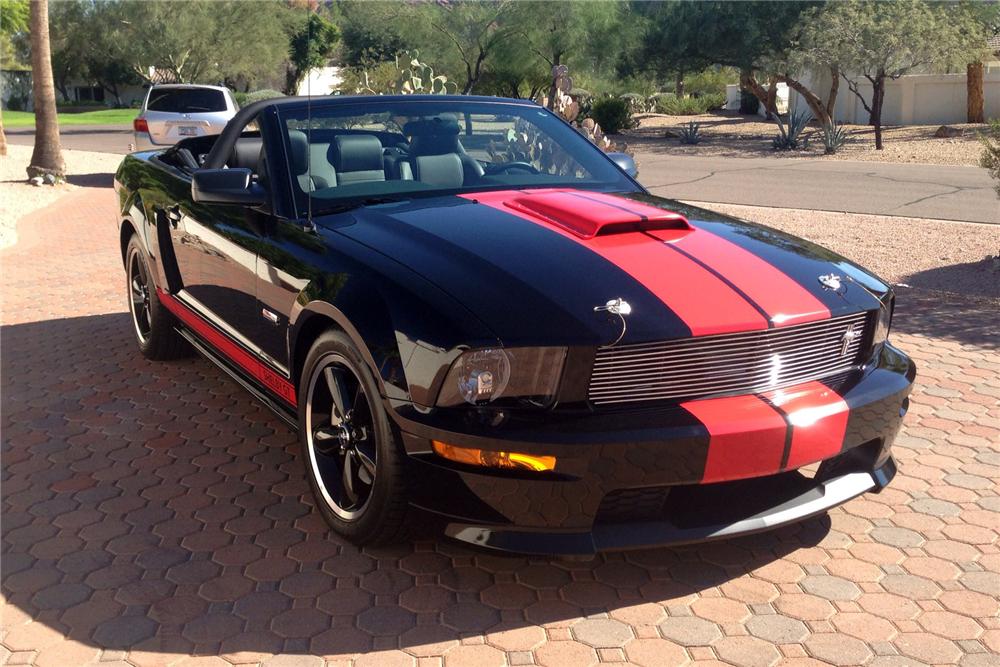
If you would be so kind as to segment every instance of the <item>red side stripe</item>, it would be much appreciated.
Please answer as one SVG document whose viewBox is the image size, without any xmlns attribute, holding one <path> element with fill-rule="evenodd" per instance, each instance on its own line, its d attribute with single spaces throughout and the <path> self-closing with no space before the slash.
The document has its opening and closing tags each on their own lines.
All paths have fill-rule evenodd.
<svg viewBox="0 0 1000 667">
<path fill-rule="evenodd" d="M 733 242 L 701 228 L 696 228 L 695 232 L 678 237 L 657 231 L 648 232 L 653 236 L 672 243 L 722 275 L 768 313 L 773 324 L 778 327 L 826 319 L 830 317 L 830 310 L 803 286 L 769 263 Z"/>
<path fill-rule="evenodd" d="M 661 300 L 685 322 L 694 336 L 767 329 L 767 321 L 755 307 L 714 274 L 689 258 L 640 232 L 621 233 L 584 239 L 540 214 L 533 215 L 523 207 L 509 207 L 511 200 L 548 196 L 566 191 L 553 190 L 529 191 L 504 191 L 459 195 L 543 226 L 587 247 L 633 277 Z M 573 198 L 578 203 L 580 215 L 610 215 L 608 204 L 589 203 L 585 198 Z M 658 232 L 668 238 L 694 233 L 690 230 L 668 230 Z M 564 199 L 560 197 L 559 203 L 564 205 Z"/>
<path fill-rule="evenodd" d="M 765 397 L 785 413 L 792 432 L 791 447 L 785 468 L 793 469 L 832 457 L 841 452 L 848 422 L 849 406 L 836 392 L 819 382 L 813 381 L 785 389 L 768 392 Z"/>
<path fill-rule="evenodd" d="M 681 405 L 699 420 L 708 429 L 710 436 L 709 448 L 702 483 L 727 481 L 773 474 L 780 470 L 784 453 L 787 425 L 782 415 L 764 401 L 753 395 L 744 395 L 686 402 Z"/>
<path fill-rule="evenodd" d="M 253 355 L 242 348 L 176 298 L 157 288 L 157 295 L 161 303 L 187 326 L 193 330 L 216 350 L 222 353 L 251 376 L 257 379 L 291 406 L 296 406 L 296 394 L 294 386 L 287 380 L 269 369 Z"/>
</svg>

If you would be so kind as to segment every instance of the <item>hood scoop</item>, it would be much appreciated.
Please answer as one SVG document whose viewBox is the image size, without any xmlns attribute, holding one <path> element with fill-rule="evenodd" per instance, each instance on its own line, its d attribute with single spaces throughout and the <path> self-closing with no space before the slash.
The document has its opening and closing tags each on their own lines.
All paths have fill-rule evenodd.
<svg viewBox="0 0 1000 667">
<path fill-rule="evenodd" d="M 514 210 L 546 221 L 584 239 L 623 233 L 662 230 L 692 230 L 688 220 L 681 214 L 611 195 L 586 191 L 549 191 L 527 192 L 519 196 L 505 200 L 504 205 Z"/>
</svg>

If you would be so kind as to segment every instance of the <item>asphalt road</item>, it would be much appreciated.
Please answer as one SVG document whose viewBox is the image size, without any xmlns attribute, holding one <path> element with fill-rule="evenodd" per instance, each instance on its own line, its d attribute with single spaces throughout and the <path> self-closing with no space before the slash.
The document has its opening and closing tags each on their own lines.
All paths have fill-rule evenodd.
<svg viewBox="0 0 1000 667">
<path fill-rule="evenodd" d="M 788 159 L 679 156 L 658 152 L 654 150 L 637 151 L 641 182 L 654 193 L 676 199 L 764 206 L 931 218 L 1000 224 L 1000 204 L 987 171 L 976 167 L 870 163 L 804 158 Z M 131 128 L 119 126 L 70 126 L 62 129 L 62 143 L 65 148 L 92 151 L 126 153 L 131 139 Z M 33 128 L 13 128 L 7 131 L 9 143 L 30 145 L 33 141 Z"/>
</svg>

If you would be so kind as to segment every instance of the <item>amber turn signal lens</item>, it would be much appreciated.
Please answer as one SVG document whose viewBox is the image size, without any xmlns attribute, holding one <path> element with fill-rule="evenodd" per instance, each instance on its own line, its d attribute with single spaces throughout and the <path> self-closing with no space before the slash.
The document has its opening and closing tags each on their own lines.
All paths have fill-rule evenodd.
<svg viewBox="0 0 1000 667">
<path fill-rule="evenodd" d="M 431 445 L 436 454 L 448 460 L 469 465 L 510 469 L 519 469 L 540 472 L 554 470 L 556 463 L 556 456 L 538 456 L 513 452 L 489 451 L 472 448 L 458 447 L 434 440 Z"/>
</svg>

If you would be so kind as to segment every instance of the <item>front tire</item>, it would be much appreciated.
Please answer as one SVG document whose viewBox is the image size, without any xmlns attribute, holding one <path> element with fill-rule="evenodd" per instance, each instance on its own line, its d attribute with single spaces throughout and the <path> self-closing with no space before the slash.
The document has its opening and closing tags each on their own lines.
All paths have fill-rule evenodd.
<svg viewBox="0 0 1000 667">
<path fill-rule="evenodd" d="M 336 533 L 358 546 L 388 544 L 400 541 L 406 537 L 407 494 L 403 470 L 403 453 L 396 439 L 381 399 L 375 379 L 357 348 L 347 336 L 339 331 L 327 331 L 320 335 L 312 347 L 305 361 L 299 387 L 299 433 L 306 473 L 318 507 L 325 520 Z"/>
<path fill-rule="evenodd" d="M 166 360 L 186 356 L 190 349 L 186 342 L 176 331 L 174 317 L 159 301 L 146 256 L 136 236 L 134 234 L 129 241 L 126 253 L 126 284 L 130 315 L 138 347 L 145 357 L 152 360 Z"/>
</svg>

